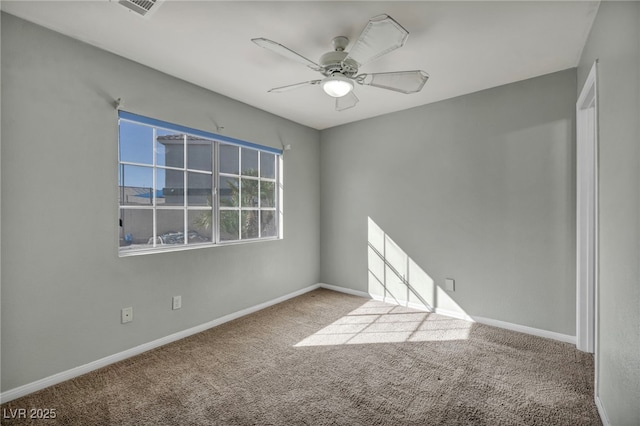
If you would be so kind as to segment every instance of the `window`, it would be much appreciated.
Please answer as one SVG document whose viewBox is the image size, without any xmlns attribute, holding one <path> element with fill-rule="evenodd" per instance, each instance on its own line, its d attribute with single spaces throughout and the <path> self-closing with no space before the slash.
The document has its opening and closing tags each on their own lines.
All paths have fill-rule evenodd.
<svg viewBox="0 0 640 426">
<path fill-rule="evenodd" d="M 279 238 L 281 210 L 280 174 L 282 166 L 281 151 L 120 111 L 119 116 L 119 200 L 120 228 L 119 251 L 121 255 L 209 246 L 218 244 Z"/>
</svg>

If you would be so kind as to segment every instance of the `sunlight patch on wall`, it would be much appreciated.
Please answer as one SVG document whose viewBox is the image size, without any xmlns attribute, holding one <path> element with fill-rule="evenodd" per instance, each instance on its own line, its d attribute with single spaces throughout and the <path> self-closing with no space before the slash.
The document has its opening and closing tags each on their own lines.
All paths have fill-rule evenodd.
<svg viewBox="0 0 640 426">
<path fill-rule="evenodd" d="M 358 344 L 393 343 L 462 340 L 468 339 L 472 323 L 462 320 L 449 318 L 428 312 L 421 312 L 375 300 L 370 300 L 358 308 L 326 327 L 297 343 L 295 347 Z"/>
</svg>

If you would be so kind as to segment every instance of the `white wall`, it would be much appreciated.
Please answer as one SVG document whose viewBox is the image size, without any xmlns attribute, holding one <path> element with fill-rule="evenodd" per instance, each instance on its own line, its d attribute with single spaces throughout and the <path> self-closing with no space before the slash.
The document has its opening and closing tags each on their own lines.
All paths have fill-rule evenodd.
<svg viewBox="0 0 640 426">
<path fill-rule="evenodd" d="M 224 97 L 3 13 L 2 18 L 2 268 L 1 272 L 2 392 L 189 328 L 317 283 L 319 278 L 319 132 Z M 285 239 L 279 241 L 122 258 L 118 258 L 117 115 L 112 100 L 122 96 L 128 111 L 204 130 L 216 132 L 214 122 L 224 127 L 225 135 L 269 146 L 293 145 L 284 158 Z M 134 323 L 120 325 L 120 308 L 134 306 Z M 171 297 L 182 294 L 182 310 L 171 311 Z"/>
<path fill-rule="evenodd" d="M 597 392 L 607 415 L 612 425 L 640 425 L 640 310 L 640 2 L 613 2 L 605 1 L 601 4 L 578 67 L 578 91 L 582 88 L 593 62 L 598 58 L 599 136 L 599 330 L 599 349 L 597 355 L 599 367 L 599 380 Z"/>
<path fill-rule="evenodd" d="M 402 299 L 402 280 L 392 270 L 400 271 L 419 294 L 409 294 L 415 303 L 423 300 L 433 307 L 518 324 L 571 336 L 575 335 L 575 128 L 576 70 L 572 69 L 412 109 L 321 131 L 321 282 L 362 291 L 381 292 L 383 280 L 395 297 Z M 386 234 L 387 264 L 367 246 L 373 240 L 383 241 Z M 446 277 L 456 279 L 456 292 L 443 292 Z M 432 77 L 424 90 L 438 81 Z"/>
</svg>

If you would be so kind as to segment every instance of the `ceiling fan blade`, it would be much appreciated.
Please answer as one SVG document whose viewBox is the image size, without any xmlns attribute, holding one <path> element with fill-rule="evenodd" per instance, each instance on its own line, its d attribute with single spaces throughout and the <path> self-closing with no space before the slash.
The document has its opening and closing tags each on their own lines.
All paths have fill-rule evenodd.
<svg viewBox="0 0 640 426">
<path fill-rule="evenodd" d="M 284 92 L 302 87 L 310 85 L 315 85 L 319 84 L 322 80 L 311 80 L 313 81 L 308 81 L 294 84 L 290 85 L 273 88 L 268 91 L 268 92 L 272 92 L 279 93 Z"/>
<path fill-rule="evenodd" d="M 403 46 L 409 34 L 401 25 L 388 15 L 384 14 L 370 19 L 358 39 L 354 44 L 345 59 L 351 59 L 362 65 L 372 61 L 389 52 Z"/>
<path fill-rule="evenodd" d="M 418 92 L 422 89 L 429 77 L 427 73 L 421 70 L 405 71 L 380 73 L 362 74 L 357 76 L 355 81 L 361 84 L 395 91 L 406 94 Z"/>
<path fill-rule="evenodd" d="M 346 95 L 341 97 L 337 97 L 336 100 L 335 107 L 336 111 L 342 111 L 354 107 L 359 101 L 359 100 L 352 90 Z"/>
<path fill-rule="evenodd" d="M 303 64 L 312 69 L 316 71 L 321 71 L 322 69 L 319 65 L 294 51 L 278 43 L 268 39 L 262 38 L 255 38 L 250 41 L 252 41 L 259 46 L 272 51 L 285 57 L 293 60 Z"/>
</svg>

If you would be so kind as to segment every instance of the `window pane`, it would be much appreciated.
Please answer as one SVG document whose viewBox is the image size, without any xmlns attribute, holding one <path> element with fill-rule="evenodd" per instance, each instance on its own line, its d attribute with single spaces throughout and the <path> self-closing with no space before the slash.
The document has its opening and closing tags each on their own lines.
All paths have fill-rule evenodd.
<svg viewBox="0 0 640 426">
<path fill-rule="evenodd" d="M 120 209 L 120 216 L 121 223 L 120 232 L 120 240 L 119 244 L 121 248 L 127 248 L 132 249 L 147 248 L 150 240 L 153 234 L 153 210 L 149 209 Z"/>
<path fill-rule="evenodd" d="M 258 176 L 258 151 L 252 149 L 242 148 L 242 155 L 241 159 L 242 167 L 242 175 L 253 176 Z"/>
<path fill-rule="evenodd" d="M 273 237 L 277 236 L 277 228 L 275 218 L 275 211 L 261 211 L 261 237 L 265 238 L 266 237 Z"/>
<path fill-rule="evenodd" d="M 184 244 L 184 210 L 165 210 L 159 209 L 156 213 L 156 230 L 157 234 L 156 241 L 156 246 L 165 245 Z"/>
<path fill-rule="evenodd" d="M 259 210 L 246 210 L 242 212 L 242 239 L 258 238 L 258 218 Z"/>
<path fill-rule="evenodd" d="M 184 205 L 184 171 L 157 168 L 157 181 L 158 195 L 162 196 L 162 202 L 158 197 L 158 204 L 171 205 Z"/>
<path fill-rule="evenodd" d="M 190 210 L 188 213 L 188 244 L 194 244 L 208 242 L 212 241 L 212 210 Z"/>
<path fill-rule="evenodd" d="M 275 182 L 261 181 L 261 207 L 275 207 Z"/>
<path fill-rule="evenodd" d="M 261 177 L 275 179 L 275 155 L 270 153 L 260 152 L 260 173 Z"/>
<path fill-rule="evenodd" d="M 228 145 L 220 144 L 219 148 L 220 166 L 220 173 L 239 174 L 239 148 L 234 146 Z"/>
<path fill-rule="evenodd" d="M 212 175 L 200 173 L 188 172 L 188 205 L 193 206 L 211 206 L 212 194 Z"/>
<path fill-rule="evenodd" d="M 187 168 L 197 170 L 212 171 L 212 145 L 211 141 L 190 136 L 187 140 Z"/>
<path fill-rule="evenodd" d="M 238 199 L 239 195 L 239 179 L 237 178 L 228 177 L 220 176 L 220 182 L 219 197 L 221 206 L 232 207 L 238 207 L 239 205 Z"/>
<path fill-rule="evenodd" d="M 153 201 L 153 167 L 148 167 L 124 165 L 120 165 L 119 182 L 119 199 L 120 205 L 152 205 Z"/>
<path fill-rule="evenodd" d="M 156 157 L 157 165 L 171 167 L 184 168 L 184 136 L 185 135 L 165 130 L 159 129 L 157 130 Z"/>
<path fill-rule="evenodd" d="M 221 210 L 220 213 L 220 241 L 231 241 L 239 239 L 239 210 Z"/>
<path fill-rule="evenodd" d="M 242 192 L 242 207 L 258 207 L 258 189 L 259 181 L 254 179 L 242 179 L 242 184 L 241 188 Z"/>
<path fill-rule="evenodd" d="M 152 165 L 153 161 L 153 128 L 146 126 L 126 121 L 120 121 L 119 128 L 119 145 L 120 161 L 125 162 L 132 162 Z"/>
</svg>

